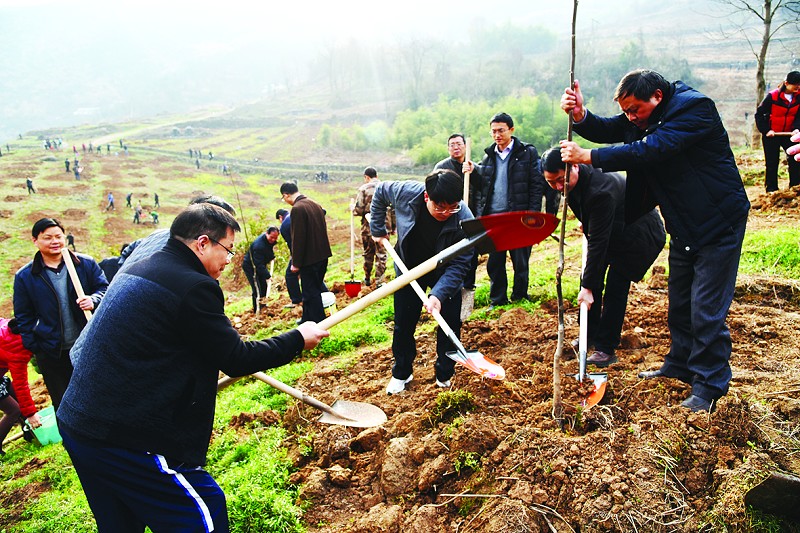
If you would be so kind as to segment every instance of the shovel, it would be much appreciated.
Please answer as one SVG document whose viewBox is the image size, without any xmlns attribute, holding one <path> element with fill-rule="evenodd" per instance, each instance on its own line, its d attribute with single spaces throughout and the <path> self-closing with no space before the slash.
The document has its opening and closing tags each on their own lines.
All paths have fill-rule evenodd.
<svg viewBox="0 0 800 533">
<path fill-rule="evenodd" d="M 456 352 L 450 350 L 446 355 L 482 377 L 499 380 L 504 380 L 506 371 L 501 366 L 487 358 L 477 351 L 467 351 L 450 327 L 438 311 L 433 311 L 432 314 L 441 329 L 456 348 Z M 383 244 L 397 266 L 404 274 L 409 271 L 389 241 L 385 240 Z M 413 280 L 410 284 L 424 304 L 428 299 L 417 281 Z"/>
<path fill-rule="evenodd" d="M 579 374 L 575 376 L 581 384 L 584 382 L 586 377 L 586 363 L 588 347 L 588 305 L 583 302 L 580 305 L 579 330 Z M 589 408 L 597 404 L 604 396 L 608 378 L 606 373 L 593 373 L 587 375 L 594 382 L 594 390 L 585 398 L 580 402 L 582 407 Z M 585 269 L 588 246 L 588 242 L 585 236 L 583 238 L 582 267 L 582 271 Z M 594 303 L 599 305 L 599 301 Z"/>
<path fill-rule="evenodd" d="M 768 478 L 749 490 L 744 497 L 744 503 L 767 513 L 784 516 L 793 521 L 800 521 L 800 478 L 791 474 L 779 472 L 772 472 Z"/>
<path fill-rule="evenodd" d="M 318 324 L 321 329 L 327 330 L 359 312 L 384 297 L 389 295 L 435 269 L 437 265 L 465 252 L 475 247 L 482 254 L 534 245 L 547 238 L 557 226 L 559 220 L 554 216 L 546 213 L 527 211 L 518 211 L 485 216 L 460 222 L 462 229 L 467 236 L 400 276 L 335 313 Z M 218 382 L 218 389 L 224 388 L 241 378 L 225 377 Z M 330 423 L 345 423 L 349 417 L 336 416 L 323 420 L 321 416 L 319 421 Z"/>
<path fill-rule="evenodd" d="M 354 221 L 354 215 L 353 211 L 354 207 L 354 202 L 350 209 L 350 281 L 345 281 L 345 290 L 347 295 L 352 298 L 357 296 L 361 290 L 361 281 L 354 281 L 354 250 L 355 244 Z"/>
<path fill-rule="evenodd" d="M 270 263 L 270 271 L 269 269 L 270 276 L 267 285 L 266 292 L 264 296 L 265 303 L 266 301 L 267 303 L 271 290 L 272 282 L 273 278 L 274 266 L 275 260 L 274 262 L 274 258 Z"/>
<path fill-rule="evenodd" d="M 85 296 L 80 280 L 77 273 L 71 256 L 67 248 L 62 248 L 61 253 L 64 259 L 65 264 L 77 295 L 80 299 Z M 83 310 L 83 312 L 87 321 L 93 316 L 90 310 Z"/>
</svg>

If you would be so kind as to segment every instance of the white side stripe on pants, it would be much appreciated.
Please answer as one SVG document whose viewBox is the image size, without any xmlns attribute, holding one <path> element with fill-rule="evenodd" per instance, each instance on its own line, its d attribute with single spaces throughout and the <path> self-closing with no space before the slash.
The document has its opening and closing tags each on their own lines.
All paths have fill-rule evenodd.
<svg viewBox="0 0 800 533">
<path fill-rule="evenodd" d="M 209 533 L 214 531 L 214 525 L 208 507 L 190 483 L 186 479 L 183 475 L 171 469 L 168 465 L 166 460 L 163 456 L 156 454 L 152 454 L 156 459 L 162 472 L 174 476 L 176 480 L 187 492 L 190 497 L 194 499 L 199 509 L 203 516 L 203 519 L 206 525 L 206 529 Z"/>
</svg>

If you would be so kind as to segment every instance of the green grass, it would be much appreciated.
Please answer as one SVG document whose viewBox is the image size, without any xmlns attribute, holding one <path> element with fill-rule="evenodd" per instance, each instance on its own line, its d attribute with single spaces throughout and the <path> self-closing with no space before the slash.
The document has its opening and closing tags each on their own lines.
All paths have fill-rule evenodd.
<svg viewBox="0 0 800 533">
<path fill-rule="evenodd" d="M 781 228 L 747 233 L 744 240 L 739 271 L 743 273 L 784 277 L 794 279 L 800 278 L 800 230 L 793 228 Z"/>
</svg>

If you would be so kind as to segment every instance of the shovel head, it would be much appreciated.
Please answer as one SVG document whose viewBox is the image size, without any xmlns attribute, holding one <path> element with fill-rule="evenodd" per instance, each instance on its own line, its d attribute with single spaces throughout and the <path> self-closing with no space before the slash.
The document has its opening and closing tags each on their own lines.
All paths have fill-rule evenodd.
<svg viewBox="0 0 800 533">
<path fill-rule="evenodd" d="M 489 379 L 501 380 L 505 380 L 505 372 L 504 368 L 492 360 L 487 358 L 478 351 L 470 350 L 463 354 L 458 351 L 452 351 L 446 352 L 447 356 L 476 374 Z"/>
<path fill-rule="evenodd" d="M 323 423 L 335 424 L 354 427 L 360 427 L 364 428 L 377 426 L 382 424 L 387 421 L 387 416 L 379 407 L 366 403 L 340 400 L 336 400 L 330 408 L 337 414 L 335 415 L 328 412 L 323 412 L 317 420 Z"/>
<path fill-rule="evenodd" d="M 767 513 L 786 517 L 795 521 L 800 521 L 800 478 L 794 475 L 778 472 L 772 472 L 770 477 L 748 491 L 744 497 L 744 503 Z"/>
<path fill-rule="evenodd" d="M 467 236 L 472 237 L 485 232 L 490 238 L 480 240 L 474 248 L 481 254 L 514 249 L 537 244 L 547 238 L 556 228 L 558 224 L 558 218 L 551 214 L 531 211 L 515 211 L 511 212 L 489 215 L 473 219 L 462 221 L 460 225 Z"/>
<path fill-rule="evenodd" d="M 581 406 L 587 408 L 593 407 L 595 405 L 600 402 L 605 394 L 608 379 L 606 373 L 589 373 L 584 375 L 589 378 L 594 384 L 594 390 L 589 395 L 581 401 Z M 580 375 L 576 374 L 574 378 L 580 382 Z"/>
</svg>

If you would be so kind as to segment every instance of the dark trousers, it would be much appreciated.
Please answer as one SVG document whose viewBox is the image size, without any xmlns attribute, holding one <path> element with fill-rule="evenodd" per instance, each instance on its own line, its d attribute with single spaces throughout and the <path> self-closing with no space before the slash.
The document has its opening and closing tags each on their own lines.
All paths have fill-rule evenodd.
<svg viewBox="0 0 800 533">
<path fill-rule="evenodd" d="M 64 350 L 59 357 L 55 358 L 44 355 L 35 355 L 36 360 L 40 373 L 41 373 L 52 402 L 54 409 L 57 410 L 69 383 L 73 372 L 73 367 L 70 360 L 68 350 Z"/>
<path fill-rule="evenodd" d="M 619 346 L 630 286 L 630 281 L 611 265 L 608 269 L 604 286 L 592 289 L 595 301 L 588 313 L 588 328 L 587 333 L 589 338 L 596 349 L 608 354 L 614 354 L 617 347 Z"/>
<path fill-rule="evenodd" d="M 285 273 L 285 280 L 286 288 L 292 303 L 299 304 L 302 300 L 302 294 L 300 284 L 299 273 L 291 271 L 292 263 L 290 258 Z"/>
<path fill-rule="evenodd" d="M 302 322 L 311 321 L 319 323 L 326 318 L 322 304 L 321 293 L 325 291 L 324 277 L 326 273 L 328 260 L 326 259 L 313 264 L 301 267 L 299 272 L 302 289 L 302 299 L 303 303 Z"/>
<path fill-rule="evenodd" d="M 717 239 L 694 253 L 688 253 L 674 243 L 670 244 L 668 289 L 669 297 L 668 321 L 671 338 L 671 346 L 661 369 L 665 375 L 681 379 L 692 384 L 692 393 L 706 400 L 716 400 L 727 393 L 732 374 L 729 363 L 731 352 L 731 341 L 726 319 L 733 296 L 746 221 L 742 221 Z"/>
<path fill-rule="evenodd" d="M 788 136 L 776 136 L 772 137 L 762 136 L 762 142 L 765 159 L 765 190 L 769 192 L 778 190 L 778 172 L 781 152 L 785 154 L 785 150 L 794 144 Z M 792 156 L 786 156 L 788 162 L 789 180 L 789 186 L 800 185 L 800 162 L 795 161 Z"/>
<path fill-rule="evenodd" d="M 252 301 L 253 311 L 256 312 L 257 302 L 257 298 L 266 296 L 267 283 L 267 279 L 257 275 L 253 272 L 245 269 L 242 269 L 250 285 L 252 294 Z M 256 281 L 258 285 L 256 288 Z"/>
<path fill-rule="evenodd" d="M 395 323 L 392 347 L 394 358 L 392 376 L 398 379 L 405 380 L 413 373 L 413 362 L 416 356 L 416 346 L 415 335 L 416 327 L 422 312 L 422 302 L 411 286 L 407 285 L 394 293 L 394 303 Z M 455 346 L 437 326 L 437 359 L 434 366 L 436 378 L 442 382 L 449 380 L 454 374 L 455 362 L 446 355 L 447 351 L 455 350 Z M 442 301 L 441 315 L 459 339 L 461 324 L 460 320 L 461 296 L 459 291 L 455 296 Z M 426 290 L 430 285 L 419 279 L 421 287 Z"/>
<path fill-rule="evenodd" d="M 211 476 L 201 468 L 170 460 L 160 455 L 121 448 L 79 437 L 59 423 L 63 444 L 70 457 L 96 521 L 99 533 L 142 533 L 146 525 L 153 531 L 181 531 L 225 533 L 229 531 L 228 518 L 224 493 Z"/>
<path fill-rule="evenodd" d="M 487 262 L 487 272 L 490 278 L 490 300 L 492 305 L 503 305 L 508 303 L 507 293 L 508 287 L 508 281 L 506 271 L 506 251 L 490 253 Z M 511 259 L 514 273 L 511 297 L 512 301 L 528 298 L 529 270 L 529 261 L 532 247 L 528 246 L 507 251 Z"/>
</svg>

